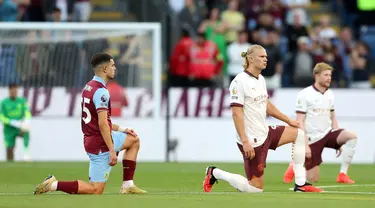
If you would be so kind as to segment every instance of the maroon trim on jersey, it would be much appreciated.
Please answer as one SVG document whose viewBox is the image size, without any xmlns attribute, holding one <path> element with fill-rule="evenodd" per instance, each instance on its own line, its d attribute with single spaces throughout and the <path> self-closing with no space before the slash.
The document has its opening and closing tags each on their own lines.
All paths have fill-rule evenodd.
<svg viewBox="0 0 375 208">
<path fill-rule="evenodd" d="M 257 78 L 255 79 L 259 79 L 260 78 L 256 76 L 247 70 L 245 70 L 243 71 L 252 77 Z"/>
<path fill-rule="evenodd" d="M 306 114 L 306 112 L 300 111 L 296 111 L 296 113 L 305 114 Z"/>
<path fill-rule="evenodd" d="M 232 103 L 231 102 L 230 107 L 243 107 L 243 105 L 238 103 Z"/>
<path fill-rule="evenodd" d="M 316 88 L 315 84 L 311 86 L 313 87 L 313 88 L 320 93 L 323 94 L 329 89 L 327 87 L 324 92 L 322 92 L 318 89 Z"/>
<path fill-rule="evenodd" d="M 105 107 L 101 108 L 97 108 L 97 112 L 103 111 L 107 111 L 107 108 L 103 108 Z"/>
</svg>

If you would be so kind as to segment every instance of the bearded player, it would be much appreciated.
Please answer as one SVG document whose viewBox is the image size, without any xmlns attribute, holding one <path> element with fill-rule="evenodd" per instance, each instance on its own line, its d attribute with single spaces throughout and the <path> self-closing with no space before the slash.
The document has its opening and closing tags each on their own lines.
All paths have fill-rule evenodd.
<svg viewBox="0 0 375 208">
<path fill-rule="evenodd" d="M 307 172 L 308 181 L 313 182 L 317 182 L 319 179 L 319 166 L 322 162 L 322 152 L 325 147 L 335 149 L 337 152 L 337 156 L 342 156 L 341 168 L 336 180 L 338 183 L 353 184 L 354 182 L 347 174 L 350 165 L 355 152 L 357 141 L 357 136 L 352 132 L 339 128 L 334 109 L 334 104 L 333 93 L 329 88 L 331 81 L 332 67 L 325 63 L 318 63 L 314 68 L 313 72 L 315 81 L 314 85 L 308 87 L 304 89 L 299 93 L 296 109 L 296 117 L 300 124 L 300 128 L 306 132 L 306 138 L 308 141 L 308 145 L 306 148 L 306 160 L 305 165 Z M 293 180 L 294 174 L 293 167 L 293 163 L 291 163 L 284 175 L 284 182 L 289 183 Z"/>
<path fill-rule="evenodd" d="M 114 61 L 110 55 L 103 53 L 99 53 L 92 56 L 91 64 L 95 74 L 94 78 L 89 82 L 85 86 L 82 93 L 82 112 L 81 125 L 84 136 L 84 146 L 90 160 L 89 175 L 89 183 L 81 180 L 69 181 L 57 181 L 54 176 L 49 176 L 39 185 L 35 189 L 34 194 L 40 194 L 53 191 L 60 191 L 72 194 L 102 194 L 112 168 L 117 162 L 117 153 L 122 150 L 126 150 L 123 156 L 123 183 L 119 193 L 126 194 L 143 194 L 147 192 L 134 185 L 133 178 L 136 166 L 136 160 L 140 145 L 139 139 L 136 133 L 131 128 L 124 128 L 111 123 L 111 106 L 109 93 L 106 87 L 107 82 L 114 78 L 116 69 Z"/>
<path fill-rule="evenodd" d="M 267 54 L 264 48 L 259 45 L 253 45 L 240 55 L 245 59 L 244 71 L 237 75 L 230 85 L 230 90 L 232 115 L 237 134 L 237 145 L 243 156 L 245 170 L 247 178 L 237 174 L 230 173 L 212 166 L 206 168 L 206 177 L 203 183 L 205 192 L 210 192 L 214 183 L 218 180 L 222 180 L 226 181 L 233 187 L 242 192 L 262 192 L 264 187 L 264 177 L 263 177 L 267 154 L 269 149 L 275 150 L 278 147 L 288 143 L 293 143 L 294 149 L 293 153 L 294 169 L 296 173 L 294 192 L 321 192 L 322 190 L 317 188 L 306 182 L 306 171 L 304 167 L 306 142 L 304 132 L 298 129 L 299 125 L 297 121 L 291 119 L 281 112 L 270 102 L 267 91 L 265 80 L 261 73 L 267 66 Z M 267 126 L 266 119 L 267 114 L 280 120 L 288 124 L 290 126 Z"/>
</svg>

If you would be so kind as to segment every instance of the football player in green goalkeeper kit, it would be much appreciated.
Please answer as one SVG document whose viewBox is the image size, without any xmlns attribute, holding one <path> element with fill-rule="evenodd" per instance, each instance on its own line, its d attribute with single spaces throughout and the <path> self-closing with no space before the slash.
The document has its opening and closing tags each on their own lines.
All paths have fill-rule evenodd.
<svg viewBox="0 0 375 208">
<path fill-rule="evenodd" d="M 15 84 L 9 84 L 9 97 L 5 99 L 1 102 L 0 115 L 0 121 L 3 123 L 4 141 L 6 149 L 6 153 L 7 161 L 14 161 L 14 150 L 17 137 L 23 137 L 24 141 L 24 160 L 30 162 L 31 158 L 28 151 L 30 136 L 29 131 L 30 127 L 29 125 L 31 117 L 31 113 L 28 107 L 27 100 L 22 97 L 18 97 L 18 86 Z"/>
</svg>

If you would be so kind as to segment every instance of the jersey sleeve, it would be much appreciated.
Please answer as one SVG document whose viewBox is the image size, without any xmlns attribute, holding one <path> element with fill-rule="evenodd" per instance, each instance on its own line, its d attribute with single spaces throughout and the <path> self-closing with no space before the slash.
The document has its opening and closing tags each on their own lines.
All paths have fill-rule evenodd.
<svg viewBox="0 0 375 208">
<path fill-rule="evenodd" d="M 100 88 L 98 89 L 97 89 L 93 96 L 93 100 L 95 107 L 96 108 L 98 112 L 103 110 L 107 110 L 108 108 L 110 96 L 108 90 L 104 88 Z"/>
<path fill-rule="evenodd" d="M 8 124 L 10 123 L 10 119 L 5 116 L 4 114 L 5 112 L 4 102 L 3 100 L 0 104 L 0 121 L 4 124 Z"/>
<path fill-rule="evenodd" d="M 244 98 L 245 98 L 243 85 L 240 81 L 235 79 L 235 81 L 234 79 L 230 85 L 229 89 L 230 93 L 230 105 L 231 107 L 236 106 L 243 107 L 244 103 Z"/>
<path fill-rule="evenodd" d="M 305 91 L 301 91 L 298 96 L 297 99 L 296 109 L 296 113 L 306 113 L 307 111 L 307 103 L 306 98 L 304 92 Z"/>
</svg>

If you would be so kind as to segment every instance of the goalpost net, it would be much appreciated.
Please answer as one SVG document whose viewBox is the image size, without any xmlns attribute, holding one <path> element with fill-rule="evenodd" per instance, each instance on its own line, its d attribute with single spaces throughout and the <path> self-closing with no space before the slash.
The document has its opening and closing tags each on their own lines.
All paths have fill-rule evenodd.
<svg viewBox="0 0 375 208">
<path fill-rule="evenodd" d="M 156 105 L 160 103 L 161 91 L 161 24 L 155 23 L 41 23 L 0 23 L 0 86 L 6 86 L 14 81 L 25 87 L 54 87 L 81 88 L 94 76 L 90 64 L 91 56 L 99 52 L 106 52 L 113 56 L 117 68 L 115 81 L 124 87 L 152 89 Z M 155 108 L 156 112 L 161 108 Z"/>
<path fill-rule="evenodd" d="M 0 100 L 8 96 L 8 85 L 15 82 L 20 85 L 19 95 L 24 96 L 28 99 L 34 118 L 34 124 L 37 126 L 40 119 L 44 119 L 45 125 L 62 120 L 55 125 L 71 125 L 66 123 L 60 123 L 67 117 L 75 119 L 74 124 L 79 126 L 74 135 L 65 134 L 65 137 L 71 136 L 80 142 L 81 133 L 77 117 L 81 117 L 80 100 L 80 91 L 88 81 L 92 79 L 94 75 L 90 65 L 90 59 L 95 53 L 106 52 L 112 56 L 116 64 L 116 78 L 117 88 L 113 87 L 113 95 L 110 89 L 113 119 L 125 125 L 127 124 L 141 130 L 142 126 L 161 129 L 156 131 L 149 129 L 150 135 L 160 137 L 160 143 L 164 146 L 164 139 L 159 120 L 161 119 L 162 87 L 162 62 L 161 29 L 161 23 L 16 23 L 0 23 Z M 35 126 L 32 133 L 40 137 L 45 137 Z M 120 95 L 124 93 L 127 103 L 125 104 Z M 72 159 L 79 157 L 75 155 Z M 119 86 L 122 90 L 118 91 Z"/>
</svg>

